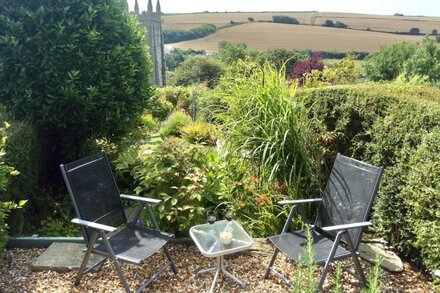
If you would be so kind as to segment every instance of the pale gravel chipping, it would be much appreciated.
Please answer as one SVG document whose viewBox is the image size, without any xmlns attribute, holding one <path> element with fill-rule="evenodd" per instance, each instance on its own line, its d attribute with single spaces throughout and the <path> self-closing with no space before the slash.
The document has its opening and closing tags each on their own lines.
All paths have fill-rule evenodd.
<svg viewBox="0 0 440 293">
<path fill-rule="evenodd" d="M 85 275 L 78 287 L 74 286 L 76 272 L 58 273 L 52 271 L 38 272 L 32 272 L 30 268 L 31 263 L 45 250 L 42 249 L 13 249 L 6 252 L 6 259 L 0 271 L 0 292 L 85 292 L 124 292 L 113 265 L 109 260 L 98 272 Z M 214 259 L 203 257 L 194 245 L 171 244 L 170 251 L 176 262 L 180 272 L 176 277 L 169 268 L 144 292 L 208 292 L 213 278 L 213 273 L 204 274 L 196 278 L 193 276 L 200 270 L 214 265 Z M 289 287 L 272 274 L 268 280 L 262 278 L 266 266 L 271 256 L 263 253 L 247 253 L 230 257 L 226 261 L 229 270 L 247 284 L 246 289 L 242 289 L 238 284 L 222 276 L 217 284 L 215 292 L 289 292 Z M 414 271 L 409 264 L 405 263 L 405 272 L 397 274 L 384 273 L 381 278 L 384 288 L 383 292 L 434 292 L 432 286 L 423 275 Z M 121 265 L 133 290 L 167 261 L 163 252 L 158 252 L 147 260 L 142 267 L 126 264 Z M 295 273 L 295 265 L 280 253 L 275 265 L 278 270 L 293 280 Z M 343 271 L 344 292 L 360 292 L 360 284 L 355 278 Z M 333 266 L 325 284 L 325 291 L 329 292 L 332 285 Z M 362 261 L 368 276 L 371 265 Z M 320 269 L 316 269 L 316 276 L 320 274 Z M 345 261 L 344 265 L 349 265 L 351 261 Z"/>
</svg>

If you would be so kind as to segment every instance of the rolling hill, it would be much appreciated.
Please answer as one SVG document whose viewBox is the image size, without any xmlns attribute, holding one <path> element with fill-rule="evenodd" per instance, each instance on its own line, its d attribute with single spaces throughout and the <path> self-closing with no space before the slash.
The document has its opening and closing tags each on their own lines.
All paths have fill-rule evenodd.
<svg viewBox="0 0 440 293">
<path fill-rule="evenodd" d="M 175 14 L 165 15 L 163 24 L 165 29 L 189 29 L 200 26 L 202 24 L 210 23 L 220 27 L 230 23 L 230 21 L 239 22 L 247 22 L 249 17 L 252 17 L 256 22 L 261 21 L 271 21 L 273 15 L 284 15 L 296 18 L 303 24 L 318 25 L 322 25 L 327 19 L 344 22 L 351 28 L 365 30 L 368 28 L 375 31 L 392 32 L 407 32 L 414 27 L 418 27 L 422 33 L 431 33 L 433 29 L 437 29 L 440 33 L 440 17 L 410 16 L 394 16 L 329 12 L 230 12 L 226 13 L 203 13 L 181 14 Z"/>
<path fill-rule="evenodd" d="M 219 30 L 215 33 L 204 38 L 200 39 L 167 45 L 168 47 L 202 49 L 210 52 L 217 51 L 219 42 L 223 41 L 227 41 L 231 43 L 246 43 L 249 47 L 267 50 L 268 49 L 281 48 L 302 50 L 329 51 L 345 52 L 350 51 L 362 51 L 373 52 L 378 50 L 381 45 L 388 45 L 403 41 L 417 42 L 423 40 L 422 36 L 399 35 L 395 34 L 356 30 L 329 28 L 320 26 L 300 25 L 294 25 L 271 23 L 247 23 L 245 24 L 231 27 Z"/>
</svg>

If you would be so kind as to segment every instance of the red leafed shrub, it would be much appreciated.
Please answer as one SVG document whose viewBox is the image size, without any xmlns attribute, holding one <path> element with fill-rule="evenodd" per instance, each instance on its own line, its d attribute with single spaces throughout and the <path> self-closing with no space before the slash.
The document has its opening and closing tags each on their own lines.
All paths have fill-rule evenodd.
<svg viewBox="0 0 440 293">
<path fill-rule="evenodd" d="M 305 77 L 306 77 L 311 74 L 312 70 L 322 71 L 324 68 L 323 60 L 321 56 L 317 53 L 313 53 L 311 57 L 305 60 L 298 62 L 294 69 L 293 75 L 292 75 L 291 79 L 296 79 L 298 80 L 300 85 L 302 85 Z"/>
</svg>

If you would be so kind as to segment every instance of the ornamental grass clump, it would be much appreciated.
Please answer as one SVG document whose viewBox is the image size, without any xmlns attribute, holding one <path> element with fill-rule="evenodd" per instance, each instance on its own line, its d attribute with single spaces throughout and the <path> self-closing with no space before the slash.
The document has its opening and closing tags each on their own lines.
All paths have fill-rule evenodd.
<svg viewBox="0 0 440 293">
<path fill-rule="evenodd" d="M 305 183 L 303 179 L 313 180 L 315 174 L 312 161 L 310 157 L 311 134 L 308 116 L 308 110 L 304 103 L 304 100 L 295 94 L 295 88 L 288 85 L 285 75 L 285 69 L 276 70 L 268 64 L 263 67 L 259 67 L 253 64 L 239 62 L 222 78 L 221 85 L 224 98 L 228 103 L 229 108 L 226 114 L 222 117 L 225 122 L 225 140 L 230 152 L 240 154 L 254 164 L 258 170 L 258 176 L 268 182 L 283 182 L 299 191 Z"/>
</svg>

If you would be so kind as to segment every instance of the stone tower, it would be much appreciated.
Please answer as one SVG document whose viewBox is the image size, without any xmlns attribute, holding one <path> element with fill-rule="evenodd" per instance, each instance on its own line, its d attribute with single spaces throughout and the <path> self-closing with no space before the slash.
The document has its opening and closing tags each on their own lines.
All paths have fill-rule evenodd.
<svg viewBox="0 0 440 293">
<path fill-rule="evenodd" d="M 147 42 L 148 42 L 151 57 L 153 66 L 153 70 L 151 76 L 151 81 L 159 87 L 165 86 L 166 82 L 165 78 L 166 76 L 166 70 L 164 49 L 164 45 L 162 25 L 162 14 L 161 9 L 160 2 L 161 1 L 157 0 L 155 13 L 153 10 L 152 0 L 149 0 L 148 3 L 147 11 L 142 11 L 142 13 L 139 13 L 139 9 L 138 0 L 135 0 L 135 13 L 137 16 L 141 25 L 147 28 L 148 36 Z"/>
</svg>

